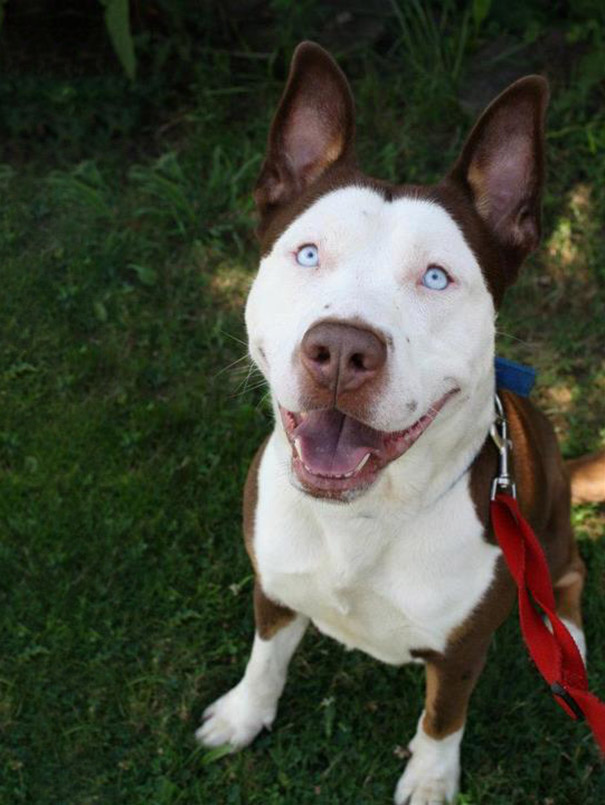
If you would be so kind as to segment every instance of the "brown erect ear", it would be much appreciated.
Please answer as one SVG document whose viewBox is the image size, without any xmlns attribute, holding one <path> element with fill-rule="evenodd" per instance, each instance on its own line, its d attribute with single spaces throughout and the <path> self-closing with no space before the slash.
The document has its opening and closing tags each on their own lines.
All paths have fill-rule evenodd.
<svg viewBox="0 0 605 805">
<path fill-rule="evenodd" d="M 541 196 L 544 174 L 544 120 L 548 97 L 548 84 L 541 76 L 529 76 L 515 82 L 493 101 L 475 125 L 449 178 L 461 184 L 470 195 L 477 211 L 517 266 L 526 255 L 538 245 L 541 229 Z"/>
<path fill-rule="evenodd" d="M 270 130 L 266 157 L 255 190 L 255 200 L 262 215 L 289 201 L 313 182 L 331 165 L 341 159 L 352 156 L 354 136 L 354 104 L 347 80 L 331 56 L 318 45 L 310 42 L 303 42 L 297 47 L 292 60 L 288 81 Z"/>
</svg>

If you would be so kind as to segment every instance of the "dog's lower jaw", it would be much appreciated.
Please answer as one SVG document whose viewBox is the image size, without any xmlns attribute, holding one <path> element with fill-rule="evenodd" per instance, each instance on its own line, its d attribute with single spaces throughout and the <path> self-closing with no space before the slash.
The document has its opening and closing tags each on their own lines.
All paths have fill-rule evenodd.
<svg viewBox="0 0 605 805">
<path fill-rule="evenodd" d="M 412 753 L 405 770 L 398 783 L 394 798 L 395 805 L 445 805 L 454 802 L 459 789 L 460 767 L 460 745 L 463 737 L 464 727 L 440 740 L 430 737 L 423 729 L 424 712 L 420 719 L 416 734 L 408 746 Z"/>
</svg>

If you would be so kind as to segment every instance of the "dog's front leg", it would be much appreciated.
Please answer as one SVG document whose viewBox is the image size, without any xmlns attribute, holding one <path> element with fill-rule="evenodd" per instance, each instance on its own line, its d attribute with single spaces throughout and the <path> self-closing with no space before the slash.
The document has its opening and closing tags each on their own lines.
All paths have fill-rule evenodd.
<svg viewBox="0 0 605 805">
<path fill-rule="evenodd" d="M 273 602 L 265 596 L 257 580 L 254 595 L 256 630 L 251 655 L 244 674 L 239 683 L 205 710 L 202 725 L 196 732 L 196 737 L 204 746 L 213 747 L 228 744 L 235 750 L 248 745 L 264 727 L 270 727 L 276 715 L 278 701 L 285 684 L 288 665 L 293 654 L 302 638 L 308 623 L 307 618 Z"/>
<path fill-rule="evenodd" d="M 458 792 L 460 773 L 460 746 L 463 735 L 468 704 L 472 691 L 484 665 L 487 648 L 486 643 L 475 646 L 473 652 L 453 650 L 443 655 L 426 652 L 426 689 L 425 708 L 419 721 L 416 733 L 409 746 L 412 755 L 396 788 L 395 805 L 435 805 L 454 802 Z"/>
</svg>

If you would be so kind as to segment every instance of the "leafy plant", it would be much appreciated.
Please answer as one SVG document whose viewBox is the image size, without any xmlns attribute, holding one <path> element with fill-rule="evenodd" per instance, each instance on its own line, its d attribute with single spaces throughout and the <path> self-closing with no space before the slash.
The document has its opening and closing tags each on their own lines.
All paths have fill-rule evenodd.
<svg viewBox="0 0 605 805">
<path fill-rule="evenodd" d="M 472 15 L 477 27 L 483 22 L 489 10 L 490 3 L 477 0 L 460 12 L 454 3 L 449 0 L 443 1 L 439 14 L 431 5 L 420 0 L 391 0 L 391 4 L 398 23 L 403 55 L 419 77 L 425 81 L 428 89 L 442 85 L 444 81 L 448 83 L 456 82 L 460 76 L 464 57 L 470 38 L 470 19 Z"/>
<path fill-rule="evenodd" d="M 115 51 L 127 76 L 133 81 L 136 74 L 136 60 L 133 39 L 130 27 L 129 10 L 129 0 L 99 0 L 105 7 L 105 24 Z"/>
<path fill-rule="evenodd" d="M 104 16 L 106 28 L 116 54 L 128 78 L 134 81 L 136 74 L 136 59 L 132 34 L 130 25 L 129 0 L 98 0 L 105 8 Z M 0 29 L 4 21 L 5 10 L 8 0 L 0 0 Z"/>
<path fill-rule="evenodd" d="M 182 235 L 190 231 L 196 221 L 198 208 L 190 177 L 186 176 L 175 152 L 168 152 L 162 156 L 151 166 L 136 165 L 130 169 L 129 177 L 138 187 L 143 204 L 138 207 L 136 214 L 140 217 L 150 217 L 154 220 L 163 222 L 171 221 L 176 233 Z"/>
<path fill-rule="evenodd" d="M 96 164 L 90 160 L 76 166 L 73 170 L 68 172 L 58 171 L 52 172 L 48 179 L 49 185 L 53 188 L 56 198 L 60 203 L 72 206 L 80 210 L 85 216 L 100 219 L 111 217 L 112 209 L 108 199 L 108 187 Z"/>
</svg>

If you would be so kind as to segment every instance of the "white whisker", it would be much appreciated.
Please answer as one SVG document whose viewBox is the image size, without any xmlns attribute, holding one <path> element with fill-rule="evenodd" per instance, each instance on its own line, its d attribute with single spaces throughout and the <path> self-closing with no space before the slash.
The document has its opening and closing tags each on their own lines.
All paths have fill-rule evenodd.
<svg viewBox="0 0 605 805">
<path fill-rule="evenodd" d="M 267 381 L 263 380 L 251 386 L 245 386 L 242 390 L 235 393 L 231 395 L 231 398 L 242 396 L 243 394 L 254 391 L 265 386 Z"/>
<path fill-rule="evenodd" d="M 248 353 L 246 353 L 240 357 L 221 369 L 212 376 L 215 378 L 246 360 L 249 359 Z"/>
<path fill-rule="evenodd" d="M 256 410 L 258 410 L 265 402 L 265 401 L 269 399 L 270 395 L 270 391 L 267 391 L 260 399 L 256 406 Z"/>
<path fill-rule="evenodd" d="M 258 368 L 251 361 L 248 366 L 246 375 L 242 381 L 238 385 L 235 391 L 238 393 L 243 386 L 243 391 L 245 391 L 248 385 L 248 383 L 255 370 Z"/>
<path fill-rule="evenodd" d="M 219 328 L 219 332 L 231 339 L 244 346 L 247 348 L 248 346 L 247 342 L 235 336 L 230 333 Z"/>
<path fill-rule="evenodd" d="M 524 340 L 502 330 L 496 328 L 496 332 L 497 336 L 500 336 L 508 338 L 524 345 L 531 349 L 536 349 L 535 345 L 528 341 Z"/>
</svg>

